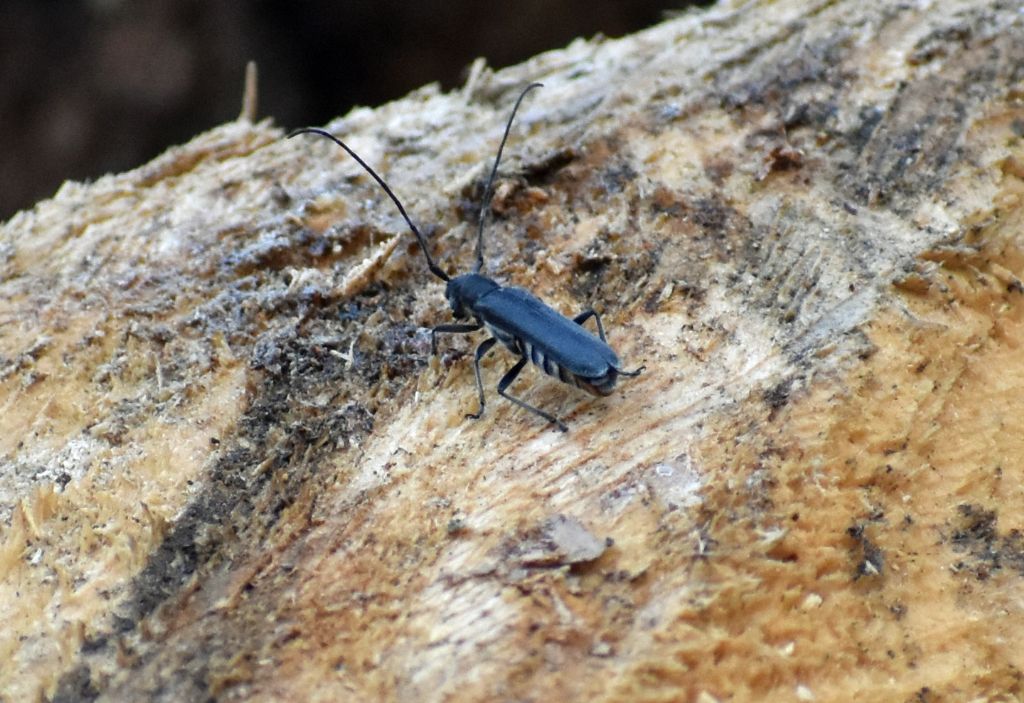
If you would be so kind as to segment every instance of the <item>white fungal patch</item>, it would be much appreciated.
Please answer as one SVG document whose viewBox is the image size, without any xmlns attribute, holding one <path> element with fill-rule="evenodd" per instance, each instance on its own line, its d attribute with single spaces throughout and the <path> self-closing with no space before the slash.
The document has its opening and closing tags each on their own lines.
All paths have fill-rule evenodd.
<svg viewBox="0 0 1024 703">
<path fill-rule="evenodd" d="M 668 508 L 687 508 L 699 505 L 702 501 L 700 491 L 704 485 L 704 477 L 698 469 L 690 454 L 684 453 L 669 461 L 655 464 L 648 473 L 647 482 L 650 493 Z"/>
</svg>

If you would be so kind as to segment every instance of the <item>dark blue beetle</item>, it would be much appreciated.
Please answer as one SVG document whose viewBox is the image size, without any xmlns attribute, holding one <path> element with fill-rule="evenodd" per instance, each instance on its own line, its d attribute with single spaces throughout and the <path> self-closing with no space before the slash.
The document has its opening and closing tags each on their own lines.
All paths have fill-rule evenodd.
<svg viewBox="0 0 1024 703">
<path fill-rule="evenodd" d="M 521 358 L 499 381 L 497 388 L 499 394 L 516 404 L 546 419 L 565 432 L 568 427 L 557 417 L 508 394 L 506 390 L 530 360 L 547 374 L 597 395 L 606 396 L 612 392 L 620 375 L 630 377 L 638 376 L 644 367 L 624 372 L 615 351 L 607 344 L 600 316 L 593 310 L 588 310 L 570 320 L 524 289 L 502 286 L 490 278 L 480 274 L 483 264 L 482 234 L 500 158 L 518 108 L 527 92 L 542 85 L 533 82 L 520 95 L 511 113 L 486 187 L 480 213 L 474 272 L 451 277 L 435 263 L 428 250 L 424 237 L 408 216 L 403 205 L 380 176 L 341 140 L 319 128 L 296 129 L 288 138 L 304 133 L 313 133 L 329 138 L 341 147 L 373 177 L 393 201 L 418 241 L 432 273 L 447 282 L 446 296 L 456 319 L 474 319 L 473 323 L 439 325 L 431 330 L 431 353 L 436 353 L 436 333 L 470 333 L 485 327 L 492 336 L 476 348 L 474 367 L 479 397 L 479 411 L 466 417 L 479 418 L 485 409 L 485 400 L 479 362 L 497 341 Z M 581 325 L 591 317 L 595 318 L 599 336 L 594 335 Z"/>
</svg>

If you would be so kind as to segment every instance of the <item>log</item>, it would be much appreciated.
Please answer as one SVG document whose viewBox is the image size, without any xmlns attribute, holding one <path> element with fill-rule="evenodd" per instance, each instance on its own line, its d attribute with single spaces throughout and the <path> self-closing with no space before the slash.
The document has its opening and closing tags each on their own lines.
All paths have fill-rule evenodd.
<svg viewBox="0 0 1024 703">
<path fill-rule="evenodd" d="M 722 3 L 618 40 L 581 41 L 496 73 L 477 62 L 464 88 L 447 94 L 430 85 L 392 104 L 357 110 L 327 125 L 374 165 L 402 198 L 447 272 L 470 269 L 482 187 L 512 103 L 527 81 L 545 83 L 525 101 L 505 152 L 486 236 L 486 270 L 503 283 L 525 286 L 567 315 L 595 306 L 624 365 L 647 367 L 606 398 L 593 398 L 528 368 L 512 392 L 566 420 L 566 434 L 498 397 L 493 386 L 515 358 L 502 349 L 484 359 L 487 411 L 477 421 L 472 351 L 483 335 L 441 337 L 440 356 L 430 357 L 430 326 L 452 321 L 440 287 L 389 199 L 339 148 L 316 138 L 282 139 L 284 131 L 247 113 L 133 171 L 63 188 L 0 228 L 0 602 L 6 604 L 0 656 L 2 700 L 312 700 L 898 701 L 1011 700 L 1024 696 L 1024 494 L 1024 246 L 1024 15 L 1018 2 L 967 0 L 935 4 L 781 0 Z"/>
</svg>

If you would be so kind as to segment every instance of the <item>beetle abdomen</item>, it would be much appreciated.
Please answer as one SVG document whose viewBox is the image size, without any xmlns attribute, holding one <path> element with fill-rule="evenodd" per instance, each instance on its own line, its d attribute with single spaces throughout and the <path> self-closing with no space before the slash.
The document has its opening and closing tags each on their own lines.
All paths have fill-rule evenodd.
<svg viewBox="0 0 1024 703">
<path fill-rule="evenodd" d="M 558 377 L 555 366 L 564 368 L 566 373 L 589 380 L 600 379 L 611 369 L 619 369 L 619 359 L 609 345 L 584 327 L 565 317 L 525 290 L 506 286 L 490 292 L 477 301 L 474 311 L 479 321 L 484 324 L 494 337 L 514 353 L 525 356 L 550 375 Z M 546 361 L 554 364 L 549 371 L 545 366 Z M 523 342 L 529 342 L 530 350 L 526 350 Z"/>
<path fill-rule="evenodd" d="M 512 351 L 526 357 L 545 374 L 568 384 L 574 385 L 594 395 L 605 396 L 611 393 L 616 383 L 618 372 L 616 368 L 609 366 L 603 374 L 595 377 L 571 372 L 555 361 L 538 346 L 524 340 L 516 338 L 514 346 L 509 346 Z"/>
<path fill-rule="evenodd" d="M 496 339 L 515 354 L 525 357 L 546 374 L 565 383 L 574 385 L 594 395 L 605 396 L 613 391 L 620 371 L 618 357 L 607 343 L 582 326 L 558 313 L 527 291 L 516 288 L 506 287 L 490 291 L 476 302 L 474 311 L 478 319 Z"/>
<path fill-rule="evenodd" d="M 575 384 L 582 389 L 594 395 L 602 396 L 606 396 L 611 394 L 617 382 L 617 378 L 619 373 L 618 369 L 613 368 L 609 368 L 608 372 L 602 376 L 597 378 L 587 378 L 575 377 Z"/>
</svg>

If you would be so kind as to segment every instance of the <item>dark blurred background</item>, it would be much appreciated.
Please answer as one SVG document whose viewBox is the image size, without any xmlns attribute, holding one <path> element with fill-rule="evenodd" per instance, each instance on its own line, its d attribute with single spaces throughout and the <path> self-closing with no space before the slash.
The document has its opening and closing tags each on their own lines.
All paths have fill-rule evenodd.
<svg viewBox="0 0 1024 703">
<path fill-rule="evenodd" d="M 445 90 L 460 85 L 472 60 L 482 55 L 493 68 L 512 65 L 542 51 L 562 47 L 577 37 L 620 36 L 657 23 L 668 13 L 699 2 L 663 0 L 523 0 L 511 4 L 475 0 L 360 0 L 340 3 L 323 0 L 267 0 L 248 2 L 217 0 L 1 0 L 0 15 L 0 221 L 50 195 L 67 179 L 85 180 L 138 166 L 169 147 L 239 115 L 246 61 L 253 58 L 259 65 L 259 113 L 286 127 L 321 124 L 357 105 L 374 105 L 394 99 L 426 83 L 438 81 Z"/>
</svg>

